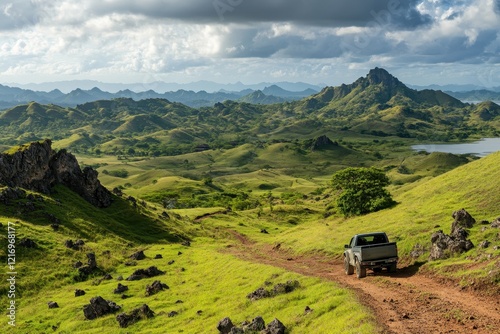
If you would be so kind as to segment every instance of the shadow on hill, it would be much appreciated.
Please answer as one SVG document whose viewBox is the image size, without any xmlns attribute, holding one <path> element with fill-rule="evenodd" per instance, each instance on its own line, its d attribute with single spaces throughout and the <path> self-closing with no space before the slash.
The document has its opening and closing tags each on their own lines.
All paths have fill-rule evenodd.
<svg viewBox="0 0 500 334">
<path fill-rule="evenodd" d="M 36 211 L 22 214 L 21 219 L 35 225 L 46 226 L 50 229 L 51 222 L 57 221 L 59 228 L 53 233 L 64 234 L 69 237 L 96 241 L 106 237 L 113 237 L 120 238 L 127 242 L 148 244 L 166 242 L 177 242 L 181 239 L 166 223 L 159 219 L 154 219 L 151 215 L 154 211 L 149 212 L 143 207 L 132 203 L 114 195 L 112 204 L 106 208 L 98 208 L 92 205 L 64 186 L 55 186 L 51 196 L 56 202 L 46 200 L 43 204 L 36 204 Z"/>
</svg>

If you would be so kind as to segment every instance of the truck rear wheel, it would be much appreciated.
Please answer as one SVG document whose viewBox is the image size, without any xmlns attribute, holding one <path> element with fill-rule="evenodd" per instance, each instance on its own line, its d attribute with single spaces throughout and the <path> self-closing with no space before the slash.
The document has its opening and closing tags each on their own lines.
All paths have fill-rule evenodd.
<svg viewBox="0 0 500 334">
<path fill-rule="evenodd" d="M 352 275 L 354 272 L 354 268 L 349 262 L 349 258 L 348 260 L 347 256 L 344 256 L 344 263 L 345 273 L 348 275 Z"/>
<path fill-rule="evenodd" d="M 357 278 L 361 278 L 366 277 L 366 268 L 362 266 L 358 260 L 356 258 L 356 274 Z"/>
<path fill-rule="evenodd" d="M 397 268 L 397 264 L 396 263 L 392 263 L 389 267 L 387 267 L 388 272 L 396 272 Z"/>
</svg>

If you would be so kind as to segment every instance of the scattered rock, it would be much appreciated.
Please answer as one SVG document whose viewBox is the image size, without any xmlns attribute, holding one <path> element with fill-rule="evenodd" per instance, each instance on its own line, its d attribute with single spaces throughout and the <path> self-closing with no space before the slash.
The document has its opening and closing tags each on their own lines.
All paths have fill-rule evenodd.
<svg viewBox="0 0 500 334">
<path fill-rule="evenodd" d="M 80 289 L 76 289 L 75 292 L 75 297 L 77 297 L 85 295 L 86 293 L 85 291 Z"/>
<path fill-rule="evenodd" d="M 73 266 L 75 268 L 79 268 L 84 264 L 80 261 L 78 261 L 74 263 Z"/>
<path fill-rule="evenodd" d="M 286 330 L 286 328 L 282 322 L 275 318 L 272 322 L 270 322 L 265 330 L 260 333 L 262 334 L 285 334 Z"/>
<path fill-rule="evenodd" d="M 424 254 L 425 253 L 425 249 L 423 245 L 417 244 L 415 244 L 410 254 L 413 258 L 417 258 Z"/>
<path fill-rule="evenodd" d="M 500 228 L 500 217 L 498 218 L 492 222 L 490 226 L 494 228 Z"/>
<path fill-rule="evenodd" d="M 160 282 L 161 281 L 155 280 L 151 285 L 147 285 L 146 290 L 146 296 L 150 296 L 159 292 L 166 289 L 169 289 L 168 285 L 165 284 Z"/>
<path fill-rule="evenodd" d="M 188 247 L 192 246 L 191 245 L 190 241 L 186 240 L 182 242 L 181 245 Z"/>
<path fill-rule="evenodd" d="M 270 292 L 263 288 L 260 288 L 247 295 L 247 298 L 253 301 L 261 299 L 270 297 L 271 296 Z"/>
<path fill-rule="evenodd" d="M 121 197 L 123 194 L 122 190 L 120 188 L 116 187 L 112 189 L 112 193 L 116 195 L 117 196 Z"/>
<path fill-rule="evenodd" d="M 50 301 L 49 303 L 48 301 L 48 308 L 51 309 L 55 308 L 59 308 L 59 304 L 58 306 L 57 302 Z"/>
<path fill-rule="evenodd" d="M 116 289 L 115 289 L 113 293 L 116 294 L 120 294 L 128 290 L 129 289 L 128 286 L 123 285 L 120 283 L 118 283 L 118 285 Z"/>
<path fill-rule="evenodd" d="M 97 265 L 94 253 L 87 253 L 88 263 L 87 265 L 78 268 L 80 278 L 84 280 L 85 279 L 93 272 L 97 269 Z"/>
<path fill-rule="evenodd" d="M 105 276 L 103 276 L 101 280 L 111 280 L 113 278 L 111 274 L 105 274 Z"/>
<path fill-rule="evenodd" d="M 128 281 L 140 280 L 141 279 L 153 277 L 166 273 L 158 269 L 154 266 L 152 266 L 146 269 L 139 269 L 135 271 L 132 275 L 127 278 Z"/>
<path fill-rule="evenodd" d="M 120 275 L 115 279 L 119 281 L 123 280 L 123 276 L 121 275 Z"/>
<path fill-rule="evenodd" d="M 295 280 L 296 281 L 288 281 L 285 283 L 280 283 L 274 286 L 272 293 L 272 295 L 275 295 L 289 293 L 293 291 L 298 287 L 300 286 L 299 282 Z"/>
<path fill-rule="evenodd" d="M 134 259 L 135 260 L 142 260 L 146 258 L 146 257 L 143 251 L 141 251 L 143 250 L 139 251 L 131 255 L 130 258 Z"/>
<path fill-rule="evenodd" d="M 489 247 L 490 243 L 491 244 L 488 240 L 485 240 L 481 242 L 478 247 L 481 248 L 485 248 Z"/>
<path fill-rule="evenodd" d="M 142 306 L 131 311 L 129 314 L 123 313 L 117 315 L 116 318 L 121 328 L 125 328 L 132 324 L 136 323 L 137 322 L 142 319 L 148 319 L 154 317 L 154 312 L 150 309 L 148 305 L 144 304 Z"/>
<path fill-rule="evenodd" d="M 279 283 L 274 286 L 272 290 L 267 290 L 262 287 L 247 295 L 247 298 L 251 300 L 257 300 L 272 297 L 277 295 L 282 294 L 288 293 L 293 291 L 300 286 L 300 282 L 296 281 L 288 281 L 285 283 Z"/>
<path fill-rule="evenodd" d="M 36 248 L 37 246 L 35 242 L 31 239 L 27 238 L 24 238 L 19 242 L 19 246 L 26 248 Z"/>
<path fill-rule="evenodd" d="M 304 311 L 305 314 L 311 313 L 313 310 L 308 306 L 307 305 Z"/>
<path fill-rule="evenodd" d="M 266 229 L 261 229 L 260 233 L 266 234 L 270 234 L 269 233 Z"/>
<path fill-rule="evenodd" d="M 160 254 L 156 254 L 154 259 L 161 259 L 164 257 Z"/>
<path fill-rule="evenodd" d="M 117 312 L 121 307 L 115 303 L 111 301 L 106 301 L 100 296 L 94 297 L 90 300 L 90 304 L 88 304 L 83 307 L 83 312 L 86 319 L 91 320 L 98 318 L 108 314 Z"/>
<path fill-rule="evenodd" d="M 197 313 L 197 315 L 202 315 L 203 311 L 202 310 L 198 310 Z"/>
<path fill-rule="evenodd" d="M 176 262 L 173 260 L 172 260 L 168 262 L 168 265 L 171 265 Z"/>
<path fill-rule="evenodd" d="M 60 226 L 58 223 L 54 223 L 50 225 L 51 227 L 54 231 L 58 231 Z"/>
<path fill-rule="evenodd" d="M 180 250 L 178 253 L 178 257 L 179 256 L 183 254 Z"/>
<path fill-rule="evenodd" d="M 85 242 L 84 241 L 79 239 L 74 242 L 72 241 L 74 240 L 66 240 L 64 244 L 65 244 L 66 247 L 75 250 L 81 250 L 81 249 L 85 244 Z"/>
<path fill-rule="evenodd" d="M 175 311 L 172 311 L 168 313 L 167 316 L 170 317 L 174 317 L 178 315 L 179 313 Z"/>
<path fill-rule="evenodd" d="M 181 304 L 184 302 L 182 300 L 178 300 L 174 303 L 177 304 Z"/>
<path fill-rule="evenodd" d="M 266 327 L 264 319 L 260 316 L 258 316 L 252 320 L 250 324 L 249 324 L 243 328 L 245 332 L 250 331 L 261 331 L 265 329 Z"/>
<path fill-rule="evenodd" d="M 217 326 L 217 330 L 222 334 L 228 334 L 234 326 L 234 325 L 228 316 L 220 321 L 219 322 Z"/>
</svg>

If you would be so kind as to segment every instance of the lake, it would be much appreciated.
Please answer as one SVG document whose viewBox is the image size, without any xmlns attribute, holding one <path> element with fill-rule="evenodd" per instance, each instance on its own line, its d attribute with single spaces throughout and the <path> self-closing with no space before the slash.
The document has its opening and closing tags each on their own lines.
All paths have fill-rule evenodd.
<svg viewBox="0 0 500 334">
<path fill-rule="evenodd" d="M 436 144 L 414 145 L 412 147 L 413 150 L 418 151 L 425 151 L 430 153 L 435 152 L 441 152 L 457 154 L 473 154 L 477 156 L 483 157 L 489 154 L 500 150 L 500 138 L 485 138 L 481 140 L 476 142 L 456 144 Z"/>
</svg>

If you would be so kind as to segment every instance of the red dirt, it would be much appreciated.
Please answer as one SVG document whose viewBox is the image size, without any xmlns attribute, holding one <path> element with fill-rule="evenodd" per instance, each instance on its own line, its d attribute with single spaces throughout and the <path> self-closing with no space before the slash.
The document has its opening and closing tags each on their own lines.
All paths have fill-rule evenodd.
<svg viewBox="0 0 500 334">
<path fill-rule="evenodd" d="M 379 333 L 465 333 L 469 334 L 482 333 L 498 333 L 500 326 L 500 298 L 482 297 L 470 292 L 461 290 L 458 285 L 451 283 L 442 283 L 418 272 L 418 267 L 414 266 L 399 268 L 396 273 L 390 274 L 384 272 L 376 274 L 369 271 L 367 277 L 360 279 L 345 274 L 343 264 L 340 260 L 322 255 L 313 255 L 297 256 L 279 247 L 268 245 L 257 245 L 236 232 L 232 231 L 236 243 L 230 247 L 227 251 L 247 261 L 266 264 L 281 268 L 307 276 L 317 277 L 336 282 L 341 286 L 355 292 L 359 301 L 370 309 L 376 317 L 380 328 Z"/>
</svg>

